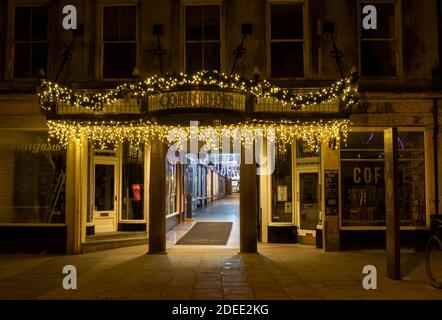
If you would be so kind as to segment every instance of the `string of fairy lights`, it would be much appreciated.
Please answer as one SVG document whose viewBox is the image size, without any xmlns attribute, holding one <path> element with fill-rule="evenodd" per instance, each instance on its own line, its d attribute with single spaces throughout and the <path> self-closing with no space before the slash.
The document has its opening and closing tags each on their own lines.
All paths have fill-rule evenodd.
<svg viewBox="0 0 442 320">
<path fill-rule="evenodd" d="M 70 141 L 88 141 L 98 148 L 105 149 L 112 148 L 126 142 L 133 146 L 149 145 L 154 141 L 164 141 L 170 145 L 174 144 L 178 150 L 183 148 L 193 139 L 204 142 L 207 150 L 216 151 L 222 149 L 224 139 L 229 139 L 229 143 L 240 143 L 247 148 L 251 147 L 258 138 L 266 137 L 268 141 L 274 143 L 283 151 L 286 145 L 299 140 L 305 141 L 312 150 L 322 143 L 333 141 L 334 145 L 345 142 L 351 125 L 350 121 L 346 119 L 335 120 L 306 122 L 284 120 L 276 122 L 257 120 L 234 124 L 213 126 L 175 126 L 158 124 L 145 121 L 100 121 L 82 121 L 48 120 L 47 124 L 49 128 L 49 140 L 54 139 L 64 147 L 69 147 Z"/>
<path fill-rule="evenodd" d="M 328 87 L 303 94 L 296 94 L 287 89 L 276 86 L 265 80 L 251 80 L 241 77 L 237 74 L 227 74 L 216 71 L 207 71 L 203 70 L 191 75 L 183 73 L 170 73 L 163 75 L 155 75 L 142 81 L 133 81 L 122 84 L 113 89 L 96 92 L 86 92 L 64 87 L 46 80 L 41 81 L 38 94 L 40 105 L 43 110 L 50 110 L 56 102 L 64 103 L 75 107 L 84 108 L 96 111 L 102 111 L 104 106 L 129 97 L 143 97 L 154 93 L 189 88 L 196 88 L 233 90 L 258 97 L 275 98 L 284 105 L 290 105 L 292 109 L 299 110 L 309 105 L 316 105 L 329 102 L 338 98 L 344 107 L 348 108 L 358 102 L 357 86 L 354 85 L 356 81 L 356 74 L 337 81 Z"/>
</svg>

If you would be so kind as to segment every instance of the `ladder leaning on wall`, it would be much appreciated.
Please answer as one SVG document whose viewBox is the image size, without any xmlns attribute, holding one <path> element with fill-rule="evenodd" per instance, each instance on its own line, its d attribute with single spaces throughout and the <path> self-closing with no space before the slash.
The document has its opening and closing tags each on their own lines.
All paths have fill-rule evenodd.
<svg viewBox="0 0 442 320">
<path fill-rule="evenodd" d="M 61 214 L 61 212 L 57 211 L 56 210 L 57 205 L 60 197 L 61 192 L 65 184 L 66 178 L 66 173 L 62 170 L 59 175 L 57 179 L 57 183 L 56 184 L 53 191 L 53 195 L 50 208 L 51 208 L 50 214 L 47 221 L 50 224 L 54 215 L 55 214 Z"/>
</svg>

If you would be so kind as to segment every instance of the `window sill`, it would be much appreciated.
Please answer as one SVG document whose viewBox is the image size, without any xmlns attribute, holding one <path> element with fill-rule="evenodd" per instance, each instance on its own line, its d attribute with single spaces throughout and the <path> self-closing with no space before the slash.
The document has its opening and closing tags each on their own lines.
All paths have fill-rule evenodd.
<svg viewBox="0 0 442 320">
<path fill-rule="evenodd" d="M 119 223 L 132 224 L 137 224 L 146 223 L 146 220 L 144 219 L 134 220 L 136 219 L 132 220 L 127 220 L 129 219 L 123 220 L 123 219 L 119 221 Z"/>
<path fill-rule="evenodd" d="M 180 214 L 180 212 L 176 212 L 168 215 L 166 215 L 166 219 L 173 217 Z"/>
</svg>

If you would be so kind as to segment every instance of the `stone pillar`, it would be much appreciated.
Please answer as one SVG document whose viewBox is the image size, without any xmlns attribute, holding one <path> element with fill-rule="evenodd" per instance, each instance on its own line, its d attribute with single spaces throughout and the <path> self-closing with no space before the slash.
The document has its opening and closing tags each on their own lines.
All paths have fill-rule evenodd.
<svg viewBox="0 0 442 320">
<path fill-rule="evenodd" d="M 243 146 L 241 153 L 240 176 L 240 253 L 257 253 L 257 184 L 256 165 L 253 161 L 246 161 L 254 163 L 248 164 L 245 160 L 245 151 L 250 152 L 254 152 L 245 150 Z"/>
<path fill-rule="evenodd" d="M 397 138 L 397 128 L 391 128 L 384 131 L 385 164 L 384 174 L 385 172 L 385 189 L 386 211 L 386 238 L 387 260 L 387 276 L 396 280 L 401 280 L 400 259 L 400 220 L 398 202 L 398 194 L 399 190 L 398 185 L 398 161 Z"/>
<path fill-rule="evenodd" d="M 66 250 L 67 254 L 79 254 L 81 250 L 81 213 L 86 214 L 87 194 L 85 194 L 85 190 L 87 190 L 87 185 L 81 185 L 85 174 L 87 176 L 87 168 L 83 168 L 82 155 L 82 149 L 81 142 L 75 139 L 71 139 L 68 143 L 67 153 L 66 170 L 66 214 L 65 219 L 67 234 Z"/>
<path fill-rule="evenodd" d="M 332 252 L 340 250 L 339 218 L 339 206 L 336 212 L 332 212 L 326 209 L 327 201 L 325 191 L 326 183 L 325 179 L 326 177 L 325 173 L 332 174 L 336 173 L 338 177 L 339 163 L 339 148 L 334 149 L 329 147 L 328 143 L 322 143 L 321 148 L 321 195 L 322 203 L 321 208 L 323 227 L 323 250 Z M 340 182 L 338 178 L 338 185 Z"/>
<path fill-rule="evenodd" d="M 150 165 L 149 194 L 149 254 L 166 253 L 166 158 L 167 148 L 163 141 L 153 139 L 151 147 Z"/>
</svg>

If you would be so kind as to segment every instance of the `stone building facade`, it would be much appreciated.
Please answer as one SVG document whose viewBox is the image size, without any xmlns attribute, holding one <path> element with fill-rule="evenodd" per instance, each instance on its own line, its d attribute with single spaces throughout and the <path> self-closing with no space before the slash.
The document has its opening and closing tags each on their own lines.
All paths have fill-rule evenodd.
<svg viewBox="0 0 442 320">
<path fill-rule="evenodd" d="M 85 141 L 70 141 L 67 150 L 48 140 L 48 120 L 120 121 L 146 119 L 174 125 L 188 125 L 191 119 L 210 126 L 215 121 L 227 124 L 253 119 L 303 121 L 348 118 L 353 124 L 346 143 L 333 147 L 325 141 L 313 152 L 300 140 L 288 147 L 288 152 L 277 156 L 275 173 L 254 179 L 254 167 L 241 167 L 241 186 L 254 192 L 241 192 L 241 241 L 244 251 L 253 250 L 257 242 L 289 242 L 316 243 L 328 251 L 385 245 L 384 129 L 398 127 L 399 204 L 402 244 L 419 247 L 428 233 L 431 215 L 439 211 L 436 207 L 442 191 L 435 186 L 442 178 L 440 146 L 441 98 L 440 1 L 394 0 L 208 0 L 204 1 L 182 0 L 94 0 L 90 1 L 6 0 L 0 2 L 0 141 L 4 152 L 0 164 L 2 174 L 0 202 L 0 251 L 42 251 L 80 253 L 100 241 L 99 232 L 131 231 L 135 233 L 124 240 L 128 244 L 144 243 L 147 239 L 161 250 L 165 244 L 165 232 L 185 219 L 188 211 L 231 192 L 231 179 L 220 169 L 199 165 L 193 169 L 200 184 L 198 196 L 186 200 L 187 166 L 164 167 L 165 150 L 157 144 L 135 151 L 128 145 L 121 145 L 114 153 L 92 147 Z M 125 82 L 171 72 L 193 73 L 203 69 L 214 69 L 228 74 L 232 71 L 248 79 L 265 79 L 278 86 L 299 92 L 322 89 L 357 70 L 360 99 L 345 115 L 337 101 L 294 111 L 271 99 L 259 99 L 251 103 L 249 97 L 243 97 L 236 111 L 197 109 L 182 112 L 172 108 L 153 110 L 160 105 L 148 100 L 140 102 L 125 101 L 101 112 L 74 112 L 72 106 L 59 104 L 53 113 L 41 110 L 37 94 L 39 79 L 44 78 L 77 91 L 88 90 L 104 91 Z M 378 15 L 378 30 L 366 30 L 362 27 L 363 7 L 374 5 Z M 76 31 L 62 29 L 65 5 L 75 5 L 78 27 Z M 100 189 L 95 178 L 101 175 L 105 180 L 112 176 L 114 186 Z M 101 248 L 115 246 L 114 238 Z M 326 204 L 330 196 L 336 202 Z M 244 208 L 244 202 L 256 204 Z M 180 181 L 172 185 L 171 177 Z"/>
</svg>

